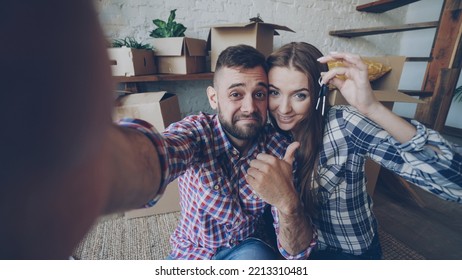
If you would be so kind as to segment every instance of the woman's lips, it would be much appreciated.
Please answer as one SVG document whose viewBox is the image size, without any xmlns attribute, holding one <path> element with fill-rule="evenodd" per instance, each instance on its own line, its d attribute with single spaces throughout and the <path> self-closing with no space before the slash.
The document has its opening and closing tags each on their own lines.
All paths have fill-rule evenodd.
<svg viewBox="0 0 462 280">
<path fill-rule="evenodd" d="M 278 120 L 279 122 L 287 124 L 292 122 L 294 117 L 292 116 L 277 115 Z"/>
</svg>

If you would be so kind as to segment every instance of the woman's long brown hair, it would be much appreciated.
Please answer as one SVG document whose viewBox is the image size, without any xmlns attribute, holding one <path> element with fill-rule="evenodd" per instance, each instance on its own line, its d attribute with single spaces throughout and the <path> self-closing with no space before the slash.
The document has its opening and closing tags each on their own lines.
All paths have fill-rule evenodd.
<svg viewBox="0 0 462 280">
<path fill-rule="evenodd" d="M 316 103 L 320 90 L 320 86 L 318 82 L 322 72 L 326 72 L 328 70 L 326 65 L 318 62 L 317 59 L 323 55 L 317 48 L 310 44 L 303 42 L 293 42 L 285 45 L 270 55 L 267 60 L 269 68 L 278 67 L 292 68 L 305 74 L 308 79 L 311 100 L 309 112 L 301 121 L 298 125 L 297 134 L 293 136 L 295 141 L 299 141 L 301 145 L 296 154 L 297 169 L 295 175 L 295 181 L 296 187 L 300 194 L 300 199 L 304 206 L 304 210 L 306 214 L 312 216 L 316 214 L 316 200 L 315 189 L 313 184 L 317 177 L 316 168 L 322 143 L 324 126 L 323 117 L 320 110 L 316 110 Z M 277 127 L 276 121 L 270 116 L 272 123 Z"/>
</svg>

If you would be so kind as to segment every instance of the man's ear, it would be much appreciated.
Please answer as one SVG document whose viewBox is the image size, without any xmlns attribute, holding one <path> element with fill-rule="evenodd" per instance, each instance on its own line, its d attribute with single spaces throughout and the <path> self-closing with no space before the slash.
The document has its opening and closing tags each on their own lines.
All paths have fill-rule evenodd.
<svg viewBox="0 0 462 280">
<path fill-rule="evenodd" d="M 208 86 L 207 89 L 207 94 L 209 102 L 210 105 L 212 109 L 216 110 L 218 107 L 218 96 L 217 92 L 214 87 L 210 86 Z"/>
</svg>

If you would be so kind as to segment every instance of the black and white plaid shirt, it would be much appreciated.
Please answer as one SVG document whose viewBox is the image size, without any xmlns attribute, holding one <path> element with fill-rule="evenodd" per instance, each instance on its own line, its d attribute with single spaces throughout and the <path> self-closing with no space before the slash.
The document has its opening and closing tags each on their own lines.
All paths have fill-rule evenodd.
<svg viewBox="0 0 462 280">
<path fill-rule="evenodd" d="M 415 121 L 411 123 L 416 126 L 417 132 L 413 139 L 406 143 L 400 144 L 384 130 L 376 124 L 362 115 L 355 109 L 349 106 L 335 106 L 330 109 L 323 139 L 323 148 L 320 153 L 320 161 L 318 167 L 320 178 L 320 185 L 318 189 L 318 200 L 320 204 L 318 216 L 312 219 L 318 230 L 318 249 L 324 249 L 329 246 L 341 251 L 357 255 L 365 252 L 373 239 L 377 227 L 377 223 L 372 212 L 372 199 L 366 192 L 365 163 L 366 158 L 370 158 L 385 168 L 391 170 L 405 179 L 444 199 L 462 203 L 462 159 L 460 147 L 447 142 L 439 133 L 430 129 Z M 437 147 L 442 153 L 437 152 L 428 146 Z"/>
</svg>

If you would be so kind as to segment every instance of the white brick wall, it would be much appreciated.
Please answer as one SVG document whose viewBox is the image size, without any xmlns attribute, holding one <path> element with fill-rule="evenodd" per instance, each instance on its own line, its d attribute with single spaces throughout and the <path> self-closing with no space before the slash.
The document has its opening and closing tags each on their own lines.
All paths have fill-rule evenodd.
<svg viewBox="0 0 462 280">
<path fill-rule="evenodd" d="M 150 38 L 149 33 L 155 27 L 151 20 L 158 18 L 166 21 L 170 10 L 177 9 L 177 22 L 183 23 L 187 27 L 186 36 L 202 39 L 207 39 L 209 29 L 203 26 L 225 23 L 248 22 L 249 18 L 259 15 L 265 22 L 274 23 L 287 26 L 297 33 L 281 31 L 280 36 L 276 36 L 274 42 L 275 48 L 292 41 L 305 41 L 317 46 L 323 53 L 334 50 L 341 51 L 348 51 L 370 56 L 375 55 L 397 54 L 399 50 L 399 42 L 401 34 L 388 34 L 377 36 L 369 36 L 352 39 L 345 39 L 329 36 L 328 32 L 332 30 L 393 25 L 403 23 L 407 8 L 403 7 L 383 14 L 377 14 L 363 13 L 356 11 L 356 6 L 372 1 L 364 0 L 218 0 L 211 1 L 207 0 L 184 1 L 174 0 L 132 0 L 128 1 L 116 0 L 96 0 L 96 6 L 104 30 L 109 40 L 129 36 L 133 36 L 137 39 L 142 41 Z M 175 82 L 151 83 L 144 85 L 144 90 L 169 90 L 179 95 L 181 111 L 183 115 L 205 111 L 210 111 L 205 92 L 208 81 L 198 81 L 196 82 Z"/>
</svg>

